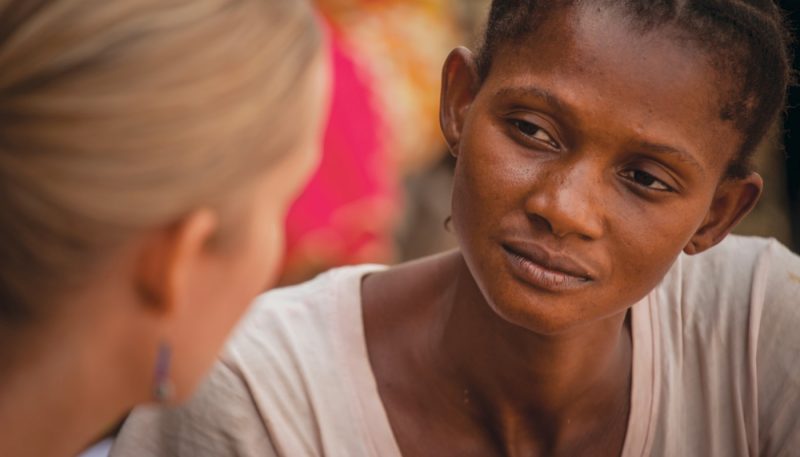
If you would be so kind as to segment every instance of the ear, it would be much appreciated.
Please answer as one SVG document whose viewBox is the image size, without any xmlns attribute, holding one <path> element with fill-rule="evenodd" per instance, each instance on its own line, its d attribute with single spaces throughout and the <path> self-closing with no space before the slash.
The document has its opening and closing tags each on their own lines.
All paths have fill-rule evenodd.
<svg viewBox="0 0 800 457">
<path fill-rule="evenodd" d="M 218 229 L 218 217 L 211 209 L 198 209 L 188 214 L 172 225 L 158 229 L 147 235 L 142 247 L 135 273 L 135 288 L 143 304 L 159 315 L 167 315 L 177 313 L 191 284 L 192 275 L 208 254 L 208 250 Z"/>
<path fill-rule="evenodd" d="M 467 112 L 477 93 L 480 83 L 474 56 L 471 51 L 463 47 L 458 47 L 449 54 L 444 64 L 442 74 L 442 85 L 440 103 L 440 125 L 451 154 L 458 156 L 458 145 Z"/>
<path fill-rule="evenodd" d="M 705 220 L 701 226 L 684 249 L 687 254 L 693 255 L 704 251 L 716 245 L 726 237 L 737 223 L 743 219 L 753 208 L 757 203 L 763 188 L 763 180 L 759 174 L 753 173 L 742 179 L 726 179 L 718 187 Z"/>
</svg>

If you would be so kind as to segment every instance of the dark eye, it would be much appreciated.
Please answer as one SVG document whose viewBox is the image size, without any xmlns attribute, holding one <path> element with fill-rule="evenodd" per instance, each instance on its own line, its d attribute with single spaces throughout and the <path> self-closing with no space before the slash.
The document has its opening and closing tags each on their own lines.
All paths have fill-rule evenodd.
<svg viewBox="0 0 800 457">
<path fill-rule="evenodd" d="M 626 170 L 621 173 L 621 176 L 642 187 L 652 190 L 666 192 L 671 192 L 674 190 L 669 186 L 665 184 L 665 183 L 649 173 L 639 170 Z"/>
<path fill-rule="evenodd" d="M 542 142 L 553 148 L 558 149 L 559 147 L 558 143 L 553 138 L 553 137 L 542 128 L 535 124 L 522 120 L 514 119 L 510 121 L 517 129 L 521 133 L 526 136 L 537 141 Z"/>
</svg>

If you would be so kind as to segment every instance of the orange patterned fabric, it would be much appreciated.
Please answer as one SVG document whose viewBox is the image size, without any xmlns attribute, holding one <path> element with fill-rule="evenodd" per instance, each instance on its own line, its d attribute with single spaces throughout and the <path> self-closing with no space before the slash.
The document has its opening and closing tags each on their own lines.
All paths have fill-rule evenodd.
<svg viewBox="0 0 800 457">
<path fill-rule="evenodd" d="M 438 108 L 441 66 L 449 51 L 461 42 L 461 33 L 453 1 L 441 0 L 317 0 L 318 7 L 329 20 L 362 70 L 369 73 L 374 80 L 379 103 L 389 122 L 388 143 L 389 151 L 401 173 L 417 169 L 438 159 L 445 148 L 438 125 Z"/>
</svg>

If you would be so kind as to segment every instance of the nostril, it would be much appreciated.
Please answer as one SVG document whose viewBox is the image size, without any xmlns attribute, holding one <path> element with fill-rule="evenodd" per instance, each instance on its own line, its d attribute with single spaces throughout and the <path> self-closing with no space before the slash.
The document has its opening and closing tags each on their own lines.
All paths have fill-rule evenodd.
<svg viewBox="0 0 800 457">
<path fill-rule="evenodd" d="M 586 241 L 590 241 L 594 238 L 592 235 L 578 228 L 568 225 L 561 221 L 561 225 L 555 225 L 547 218 L 541 214 L 533 213 L 528 213 L 528 218 L 536 232 L 549 234 L 559 239 L 566 237 L 567 235 L 574 234 Z"/>
<path fill-rule="evenodd" d="M 542 231 L 546 231 L 548 233 L 553 233 L 553 227 L 551 223 L 544 217 L 538 214 L 534 213 L 529 213 L 528 216 L 529 221 L 533 224 L 535 228 Z"/>
<path fill-rule="evenodd" d="M 524 203 L 524 211 L 532 227 L 542 234 L 546 233 L 560 239 L 572 235 L 579 237 L 584 240 L 593 240 L 602 235 L 604 205 L 599 205 L 598 196 L 584 186 L 577 179 L 569 181 L 576 185 L 550 186 L 545 186 L 540 182 L 541 186 L 531 190 Z"/>
</svg>

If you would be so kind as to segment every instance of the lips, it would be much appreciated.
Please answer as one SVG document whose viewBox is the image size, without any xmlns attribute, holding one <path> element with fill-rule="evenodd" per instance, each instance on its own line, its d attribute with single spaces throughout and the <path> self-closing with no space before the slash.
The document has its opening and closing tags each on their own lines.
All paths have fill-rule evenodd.
<svg viewBox="0 0 800 457">
<path fill-rule="evenodd" d="M 539 288 L 556 291 L 574 289 L 584 287 L 593 280 L 592 274 L 578 262 L 570 257 L 552 252 L 541 246 L 531 243 L 505 243 L 501 245 L 509 260 L 514 274 L 526 282 Z"/>
</svg>

